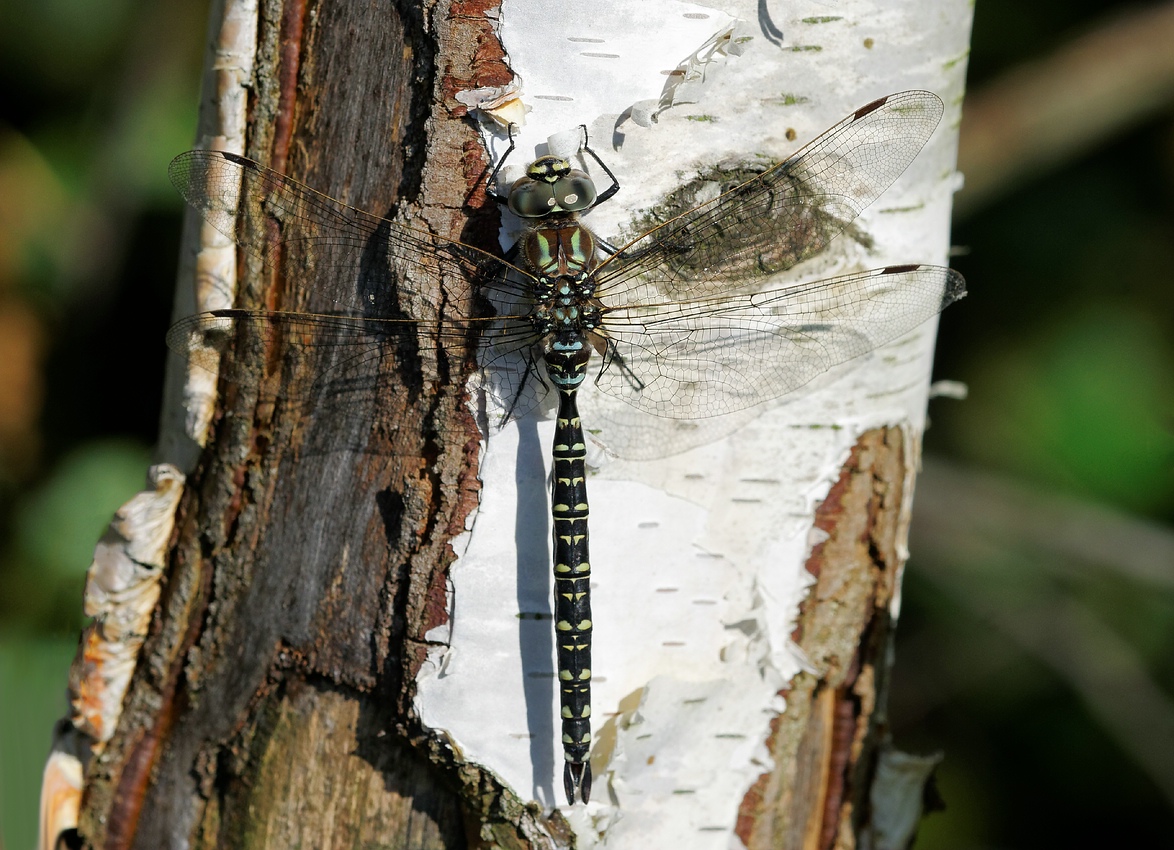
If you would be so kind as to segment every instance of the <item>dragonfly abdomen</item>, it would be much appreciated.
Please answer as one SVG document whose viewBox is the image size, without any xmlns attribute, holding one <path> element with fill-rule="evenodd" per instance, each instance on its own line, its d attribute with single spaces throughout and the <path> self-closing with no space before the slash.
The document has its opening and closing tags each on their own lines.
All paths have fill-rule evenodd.
<svg viewBox="0 0 1174 850">
<path fill-rule="evenodd" d="M 591 654 L 590 564 L 586 478 L 586 450 L 576 397 L 591 352 L 580 335 L 577 342 L 552 343 L 546 355 L 548 373 L 560 392 L 553 449 L 552 504 L 555 593 L 555 627 L 563 743 L 565 759 L 564 784 L 569 803 L 574 804 L 576 787 L 584 803 L 589 799 L 591 779 L 588 757 L 591 743 L 590 708 Z"/>
<path fill-rule="evenodd" d="M 555 593 L 555 631 L 564 757 L 564 788 L 569 804 L 575 804 L 576 791 L 583 803 L 589 800 L 591 785 L 589 754 L 592 740 L 590 719 L 591 645 L 590 573 L 585 441 L 575 399 L 593 349 L 588 336 L 600 326 L 600 310 L 591 300 L 596 248 L 595 237 L 571 215 L 561 215 L 525 232 L 519 248 L 527 267 L 537 276 L 536 307 L 530 318 L 541 339 L 547 376 L 560 396 L 553 448 L 552 508 Z"/>
<path fill-rule="evenodd" d="M 561 393 L 554 451 L 553 495 L 555 606 L 555 620 L 563 743 L 565 758 L 564 783 L 569 803 L 574 804 L 576 786 L 584 803 L 590 797 L 590 768 L 587 761 L 591 743 L 590 707 L 591 654 L 590 563 L 589 558 L 588 509 L 585 482 L 585 446 L 573 392 Z"/>
</svg>

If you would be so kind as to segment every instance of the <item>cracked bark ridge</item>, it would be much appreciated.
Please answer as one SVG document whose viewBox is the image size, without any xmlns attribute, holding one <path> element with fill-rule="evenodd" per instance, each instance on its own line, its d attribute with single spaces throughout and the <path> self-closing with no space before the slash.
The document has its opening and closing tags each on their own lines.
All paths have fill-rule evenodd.
<svg viewBox="0 0 1174 850">
<path fill-rule="evenodd" d="M 817 672 L 799 674 L 784 693 L 787 710 L 774 721 L 768 743 L 776 765 L 773 771 L 762 775 L 743 800 L 736 832 L 749 849 L 782 848 L 793 850 L 846 850 L 857 847 L 856 837 L 869 821 L 868 801 L 878 747 L 885 737 L 884 695 L 888 674 L 888 651 L 894 625 L 889 612 L 899 578 L 898 536 L 903 533 L 901 511 L 910 463 L 902 430 L 897 427 L 867 431 L 859 438 L 830 493 L 817 510 L 815 526 L 828 537 L 814 547 L 806 566 L 816 580 L 803 604 L 793 637 Z"/>
</svg>

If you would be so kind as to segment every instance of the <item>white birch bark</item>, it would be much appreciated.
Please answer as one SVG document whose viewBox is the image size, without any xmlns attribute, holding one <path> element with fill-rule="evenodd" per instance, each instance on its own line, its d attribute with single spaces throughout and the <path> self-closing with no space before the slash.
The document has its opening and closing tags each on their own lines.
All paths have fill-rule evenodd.
<svg viewBox="0 0 1174 850">
<path fill-rule="evenodd" d="M 590 481 L 594 620 L 593 765 L 596 785 L 589 805 L 564 809 L 583 846 L 740 847 L 734 832 L 740 800 L 771 761 L 764 744 L 772 717 L 787 709 L 778 693 L 805 664 L 788 640 L 811 578 L 803 568 L 814 541 L 813 512 L 834 483 L 859 433 L 882 425 L 903 425 L 912 466 L 924 423 L 936 322 L 929 322 L 786 404 L 775 406 L 725 439 L 658 461 L 610 461 L 601 453 Z M 811 278 L 895 264 L 947 262 L 951 197 L 961 183 L 954 169 L 972 6 L 961 0 L 927 0 L 772 3 L 768 23 L 755 2 L 503 0 L 500 33 L 528 111 L 515 155 L 521 167 L 537 153 L 573 153 L 579 124 L 588 124 L 593 146 L 618 176 L 623 190 L 586 219 L 605 238 L 707 166 L 760 153 L 780 161 L 854 110 L 883 95 L 908 89 L 933 90 L 947 105 L 939 128 L 908 171 L 856 221 L 875 240 L 871 251 L 843 235 L 806 267 Z M 550 609 L 548 474 L 553 421 L 530 416 L 489 437 L 483 446 L 481 506 L 456 548 L 461 557 L 451 570 L 451 622 L 430 636 L 445 643 L 419 677 L 418 707 L 426 724 L 445 731 L 464 756 L 494 771 L 523 797 L 560 807 L 562 763 L 550 622 L 518 618 Z M 673 69 L 687 70 L 675 104 L 644 127 Z M 593 399 L 586 387 L 579 404 L 586 430 L 593 431 Z"/>
</svg>

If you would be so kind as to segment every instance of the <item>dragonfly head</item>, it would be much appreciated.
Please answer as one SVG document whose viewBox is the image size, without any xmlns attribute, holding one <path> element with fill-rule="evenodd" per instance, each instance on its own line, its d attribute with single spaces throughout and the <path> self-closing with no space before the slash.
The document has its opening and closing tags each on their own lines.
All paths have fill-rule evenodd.
<svg viewBox="0 0 1174 850">
<path fill-rule="evenodd" d="M 516 181 L 509 191 L 508 204 L 511 211 L 522 218 L 540 218 L 556 213 L 580 212 L 589 208 L 595 201 L 597 194 L 593 181 L 586 172 L 572 168 L 568 160 L 555 156 L 543 156 L 534 161 L 527 169 L 526 175 Z"/>
</svg>

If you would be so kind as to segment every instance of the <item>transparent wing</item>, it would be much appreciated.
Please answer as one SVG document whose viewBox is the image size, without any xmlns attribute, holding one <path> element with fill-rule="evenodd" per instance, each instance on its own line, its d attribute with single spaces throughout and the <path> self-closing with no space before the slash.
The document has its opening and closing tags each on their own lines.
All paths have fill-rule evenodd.
<svg viewBox="0 0 1174 850">
<path fill-rule="evenodd" d="M 689 419 L 722 416 L 751 408 L 793 392 L 833 366 L 862 355 L 910 331 L 965 295 L 963 277 L 951 269 L 926 265 L 895 266 L 761 292 L 648 303 L 607 309 L 604 327 L 609 343 L 608 360 L 596 383 L 600 390 L 654 416 Z"/>
<path fill-rule="evenodd" d="M 478 363 L 496 370 L 486 387 L 503 405 L 519 413 L 537 403 L 537 393 L 522 386 L 531 377 L 525 366 L 535 335 L 525 316 L 532 277 L 496 255 L 351 207 L 246 158 L 218 151 L 190 151 L 174 159 L 169 170 L 172 183 L 211 225 L 276 268 L 293 263 L 293 273 L 311 278 L 323 291 L 308 293 L 313 312 L 221 310 L 189 317 L 175 324 L 168 334 L 168 346 L 200 368 L 219 373 L 234 384 L 291 401 L 323 403 L 385 393 L 397 384 L 419 383 L 422 352 L 439 346 L 459 358 L 472 351 Z M 425 280 L 444 273 L 449 284 L 443 300 L 410 284 L 413 269 Z M 278 367 L 303 369 L 309 381 L 278 381 Z"/>
<path fill-rule="evenodd" d="M 167 345 L 190 363 L 247 390 L 260 390 L 265 397 L 306 405 L 340 407 L 384 396 L 402 387 L 410 393 L 423 391 L 423 360 L 437 345 L 455 353 L 462 346 L 494 375 L 484 385 L 502 409 L 511 408 L 517 416 L 539 403 L 541 394 L 523 385 L 534 376 L 526 372 L 525 363 L 533 357 L 534 333 L 527 319 L 507 314 L 486 319 L 440 322 L 270 311 L 220 310 L 185 317 L 168 329 Z M 305 380 L 290 380 L 295 372 L 305 376 Z"/>
<path fill-rule="evenodd" d="M 657 217 L 640 222 L 634 232 L 641 233 L 599 266 L 599 296 L 614 304 L 690 298 L 747 289 L 819 252 L 902 174 L 931 136 L 943 113 L 942 101 L 931 92 L 911 91 L 883 97 L 849 115 L 787 160 L 750 177 L 745 171 L 704 178 L 668 198 Z M 701 203 L 705 186 L 713 186 L 716 178 L 722 190 L 716 197 Z"/>
<path fill-rule="evenodd" d="M 401 303 L 416 297 L 429 302 L 435 299 L 433 292 L 416 292 L 404 271 L 417 265 L 445 273 L 457 290 L 449 294 L 456 300 L 473 295 L 479 287 L 496 286 L 523 296 L 533 279 L 528 273 L 489 252 L 353 208 L 249 159 L 225 152 L 197 150 L 178 155 L 169 166 L 169 177 L 181 195 L 219 231 L 276 267 L 296 256 L 300 273 L 315 269 L 325 279 L 357 283 L 356 292 L 339 295 L 323 308 L 329 311 L 349 307 L 365 311 L 382 301 L 390 283 Z"/>
</svg>

